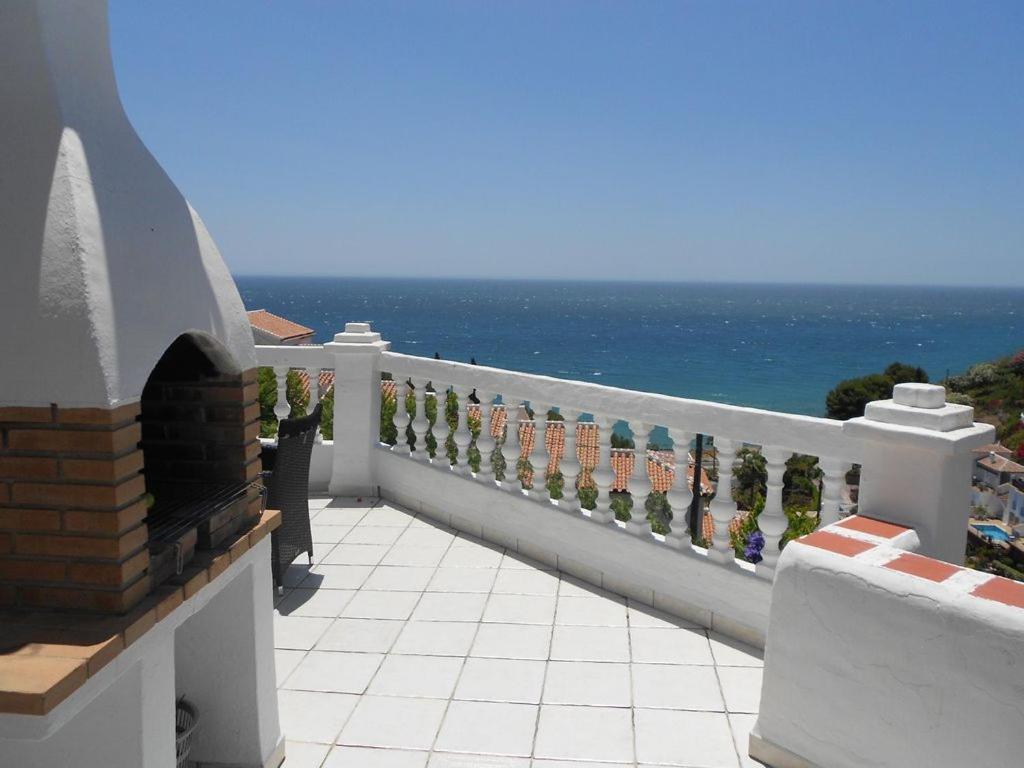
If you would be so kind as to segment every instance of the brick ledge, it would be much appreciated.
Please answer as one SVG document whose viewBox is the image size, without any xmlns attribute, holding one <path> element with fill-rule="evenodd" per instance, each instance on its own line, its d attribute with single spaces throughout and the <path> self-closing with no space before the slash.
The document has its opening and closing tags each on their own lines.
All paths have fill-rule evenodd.
<svg viewBox="0 0 1024 768">
<path fill-rule="evenodd" d="M 127 648 L 215 578 L 282 523 L 278 510 L 266 510 L 250 530 L 239 535 L 217 550 L 199 553 L 175 582 L 157 588 L 125 616 L 87 616 L 63 613 L 0 611 L 0 679 L 0 714 L 46 715 Z"/>
</svg>

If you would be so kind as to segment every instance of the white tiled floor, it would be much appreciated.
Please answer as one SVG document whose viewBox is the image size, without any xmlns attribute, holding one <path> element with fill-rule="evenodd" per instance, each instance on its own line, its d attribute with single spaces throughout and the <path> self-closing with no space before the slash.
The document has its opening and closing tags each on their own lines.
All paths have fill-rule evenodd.
<svg viewBox="0 0 1024 768">
<path fill-rule="evenodd" d="M 756 650 L 582 582 L 411 514 L 394 505 L 373 500 L 311 499 L 316 565 L 291 567 L 285 596 L 275 598 L 276 659 L 282 727 L 288 740 L 286 768 L 652 768 L 656 766 L 735 768 L 759 765 L 746 756 L 746 740 L 755 720 L 761 685 L 761 655 Z"/>
</svg>

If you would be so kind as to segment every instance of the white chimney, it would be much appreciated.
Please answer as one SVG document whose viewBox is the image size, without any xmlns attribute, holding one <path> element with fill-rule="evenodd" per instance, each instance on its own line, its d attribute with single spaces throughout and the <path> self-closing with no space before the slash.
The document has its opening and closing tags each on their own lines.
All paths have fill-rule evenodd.
<svg viewBox="0 0 1024 768">
<path fill-rule="evenodd" d="M 226 374 L 256 366 L 251 329 L 234 283 L 203 223 L 143 144 L 125 115 L 117 90 L 109 46 L 106 2 L 99 0 L 5 0 L 0 6 L 0 323 L 0 406 L 88 406 L 108 408 L 138 400 L 150 371 L 170 344 L 182 334 L 191 331 Z"/>
</svg>

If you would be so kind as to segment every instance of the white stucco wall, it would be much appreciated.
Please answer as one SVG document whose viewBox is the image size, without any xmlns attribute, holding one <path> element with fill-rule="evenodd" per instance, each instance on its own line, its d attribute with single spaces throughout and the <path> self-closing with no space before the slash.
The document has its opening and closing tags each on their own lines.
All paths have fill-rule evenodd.
<svg viewBox="0 0 1024 768">
<path fill-rule="evenodd" d="M 752 755 L 777 768 L 816 766 L 823 768 L 930 768 L 972 766 L 993 768 L 1020 764 L 1019 735 L 1024 724 L 1024 610 L 968 594 L 988 575 L 964 570 L 942 584 L 882 567 L 877 563 L 894 553 L 881 550 L 854 559 L 810 546 L 789 546 L 782 554 L 773 589 L 760 712 L 751 742 Z"/>
<path fill-rule="evenodd" d="M 498 492 L 492 483 L 475 482 L 444 467 L 435 466 L 383 448 L 373 449 L 374 471 L 382 497 L 458 529 L 550 565 L 587 582 L 708 627 L 752 645 L 763 647 L 771 592 L 770 582 L 754 577 L 753 568 L 734 563 L 714 564 L 702 551 L 688 546 L 677 550 L 653 538 L 628 534 L 618 523 L 600 524 L 577 512 L 548 503 L 540 503 L 521 493 Z"/>
<path fill-rule="evenodd" d="M 219 575 L 139 638 L 46 715 L 0 714 L 0 766 L 31 768 L 174 768 L 175 700 L 183 695 L 196 706 L 200 719 L 191 755 L 201 765 L 229 768 L 265 768 L 282 764 L 284 746 L 278 715 L 273 637 L 273 596 L 270 568 L 271 536 L 266 536 Z"/>
<path fill-rule="evenodd" d="M 238 371 L 256 365 L 251 329 L 234 282 L 203 223 L 140 140 L 125 115 L 117 90 L 109 48 L 106 3 L 99 0 L 14 0 L 3 5 L 0 40 L 4 63 L 0 70 L 0 245 L 4 271 L 0 287 L 0 358 L 5 362 L 0 402 L 4 405 L 112 406 L 137 399 L 153 366 L 175 338 L 189 330 L 215 338 L 230 352 Z"/>
</svg>

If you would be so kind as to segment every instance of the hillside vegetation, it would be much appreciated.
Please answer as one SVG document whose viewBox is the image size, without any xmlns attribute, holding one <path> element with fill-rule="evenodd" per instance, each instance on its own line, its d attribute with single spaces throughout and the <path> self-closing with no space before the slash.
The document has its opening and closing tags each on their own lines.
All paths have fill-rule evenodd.
<svg viewBox="0 0 1024 768">
<path fill-rule="evenodd" d="M 947 399 L 951 402 L 957 402 L 973 406 L 975 410 L 975 421 L 993 424 L 997 429 L 997 439 L 1007 447 L 1015 451 L 1018 457 L 1024 457 L 1024 425 L 1020 416 L 1024 410 L 1024 349 L 1013 356 L 974 365 L 964 374 L 953 376 L 943 382 L 947 389 Z"/>
<path fill-rule="evenodd" d="M 1024 410 L 1024 349 L 1013 356 L 976 364 L 962 374 L 938 382 L 947 388 L 947 401 L 974 406 L 975 420 L 996 425 L 998 440 L 1024 458 L 1024 425 L 1020 416 Z M 895 384 L 907 382 L 929 382 L 928 373 L 921 368 L 897 362 L 890 365 L 882 372 L 842 381 L 828 393 L 826 400 L 826 412 L 829 417 L 844 420 L 863 415 L 866 404 L 873 400 L 890 398 Z"/>
</svg>

